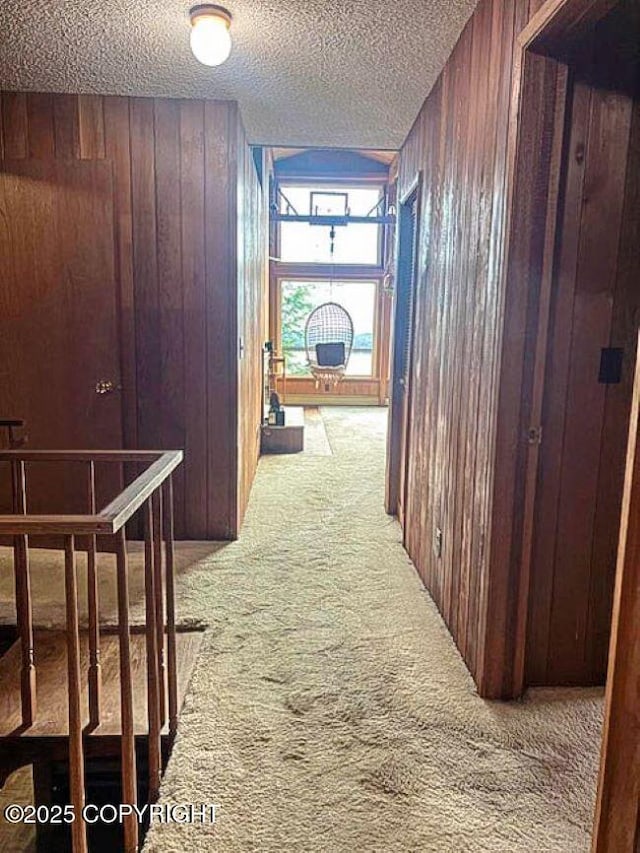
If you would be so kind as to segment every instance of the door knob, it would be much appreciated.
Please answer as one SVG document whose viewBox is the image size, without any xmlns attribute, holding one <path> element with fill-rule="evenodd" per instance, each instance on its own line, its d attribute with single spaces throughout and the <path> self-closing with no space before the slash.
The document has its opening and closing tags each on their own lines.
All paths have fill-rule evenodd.
<svg viewBox="0 0 640 853">
<path fill-rule="evenodd" d="M 96 394 L 100 395 L 104 395 L 112 393 L 121 387 L 111 380 L 101 379 L 96 382 L 95 389 Z"/>
</svg>

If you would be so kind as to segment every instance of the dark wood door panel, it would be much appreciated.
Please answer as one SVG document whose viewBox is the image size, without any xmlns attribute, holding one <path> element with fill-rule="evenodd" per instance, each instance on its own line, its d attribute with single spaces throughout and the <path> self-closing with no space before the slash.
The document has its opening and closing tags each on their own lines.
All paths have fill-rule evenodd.
<svg viewBox="0 0 640 853">
<path fill-rule="evenodd" d="M 3 161 L 0 165 L 0 257 L 4 258 L 0 291 L 0 410 L 25 419 L 30 448 L 117 448 L 123 446 L 118 335 L 112 171 L 110 162 Z M 31 511 L 76 511 L 85 509 L 86 483 L 83 470 L 35 468 L 29 471 Z M 111 471 L 101 479 L 99 501 L 118 489 Z"/>
</svg>

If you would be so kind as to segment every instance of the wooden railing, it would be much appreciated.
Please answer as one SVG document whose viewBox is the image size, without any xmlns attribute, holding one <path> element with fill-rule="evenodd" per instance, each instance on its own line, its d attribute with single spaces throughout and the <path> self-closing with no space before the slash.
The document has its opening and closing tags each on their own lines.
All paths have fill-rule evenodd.
<svg viewBox="0 0 640 853">
<path fill-rule="evenodd" d="M 28 546 L 39 537 L 62 536 L 64 544 L 69 745 L 69 772 L 71 800 L 77 818 L 72 825 L 73 853 L 87 852 L 86 826 L 80 817 L 85 802 L 82 687 L 76 558 L 78 537 L 82 537 L 82 547 L 87 549 L 89 665 L 87 675 L 89 730 L 97 728 L 101 721 L 101 683 L 97 561 L 97 537 L 110 536 L 115 540 L 120 688 L 122 801 L 136 806 L 137 789 L 127 554 L 125 525 L 140 511 L 144 520 L 145 627 L 147 680 L 149 799 L 152 803 L 158 796 L 161 774 L 161 731 L 168 719 L 169 733 L 175 734 L 178 714 L 174 565 L 172 472 L 182 463 L 182 451 L 46 451 L 17 449 L 0 452 L 0 462 L 11 465 L 13 494 L 13 514 L 0 516 L 0 536 L 13 536 L 17 620 L 21 654 L 21 704 L 23 729 L 32 727 L 37 715 L 37 661 L 34 657 L 34 635 Z M 27 463 L 85 463 L 88 513 L 81 515 L 37 515 L 28 513 Z M 96 511 L 96 463 L 144 465 L 148 467 L 100 512 Z M 134 814 L 124 818 L 124 850 L 131 853 L 138 848 L 138 823 Z"/>
</svg>

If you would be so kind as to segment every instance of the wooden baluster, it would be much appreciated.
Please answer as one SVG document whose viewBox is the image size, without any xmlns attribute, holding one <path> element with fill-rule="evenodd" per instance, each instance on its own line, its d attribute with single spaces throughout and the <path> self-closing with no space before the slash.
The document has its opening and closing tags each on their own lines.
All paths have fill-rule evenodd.
<svg viewBox="0 0 640 853">
<path fill-rule="evenodd" d="M 146 626 L 147 678 L 147 690 L 149 737 L 148 754 L 149 776 L 149 802 L 155 802 L 158 798 L 161 774 L 161 724 L 157 635 L 154 559 L 154 521 L 151 500 L 145 503 L 145 592 Z"/>
<path fill-rule="evenodd" d="M 98 596 L 97 559 L 97 536 L 92 534 L 89 538 L 89 545 L 87 556 L 88 610 L 89 632 L 89 669 L 88 674 L 90 727 L 94 729 L 100 724 L 101 689 L 101 675 Z M 95 463 L 91 460 L 88 464 L 88 488 L 89 510 L 91 514 L 96 514 L 95 469 Z"/>
<path fill-rule="evenodd" d="M 24 727 L 29 727 L 33 724 L 36 714 L 36 672 L 35 668 L 31 589 L 30 580 L 28 546 L 28 539 L 26 535 L 15 535 L 14 540 L 14 567 L 17 621 L 21 647 L 21 698 L 22 722 Z M 26 480 L 25 465 L 23 461 L 14 461 L 12 465 L 12 477 L 14 512 L 18 514 L 26 514 L 27 509 L 26 494 Z"/>
<path fill-rule="evenodd" d="M 68 691 L 69 751 L 69 771 L 71 803 L 74 807 L 75 819 L 71 826 L 73 853 L 86 853 L 87 849 L 86 825 L 82 817 L 82 812 L 85 802 L 83 741 L 81 701 L 80 646 L 77 603 L 77 585 L 74 536 L 65 536 L 65 579 Z"/>
<path fill-rule="evenodd" d="M 168 658 L 168 689 L 169 711 L 169 728 L 170 734 L 175 735 L 177 729 L 178 713 L 177 668 L 175 592 L 174 579 L 174 531 L 173 508 L 173 485 L 172 480 L 170 476 L 164 484 L 164 529 L 166 564 L 166 611 Z"/>
<path fill-rule="evenodd" d="M 136 763 L 133 706 L 133 695 L 129 619 L 129 603 L 126 542 L 125 531 L 123 527 L 116 535 L 118 618 L 121 700 L 121 723 L 122 803 L 137 805 Z M 124 853 L 135 853 L 138 845 L 138 823 L 135 815 L 127 815 L 124 819 Z"/>
<path fill-rule="evenodd" d="M 165 622 L 163 585 L 162 554 L 162 494 L 159 487 L 152 495 L 154 542 L 154 566 L 157 640 L 159 681 L 160 693 L 160 703 L 161 725 L 165 724 L 167 715 L 166 711 L 165 664 L 164 648 L 165 634 L 164 626 Z"/>
</svg>

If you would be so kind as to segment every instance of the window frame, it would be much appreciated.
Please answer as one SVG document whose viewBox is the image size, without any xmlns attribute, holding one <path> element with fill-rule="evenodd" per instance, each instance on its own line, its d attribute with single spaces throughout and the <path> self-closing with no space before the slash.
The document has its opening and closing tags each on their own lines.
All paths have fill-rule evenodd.
<svg viewBox="0 0 640 853">
<path fill-rule="evenodd" d="M 279 178 L 275 182 L 275 202 L 279 211 L 280 207 L 280 189 L 286 194 L 286 187 L 312 187 L 320 189 L 332 190 L 367 189 L 378 188 L 381 198 L 385 203 L 382 208 L 386 209 L 388 186 L 380 177 L 351 179 L 344 177 L 331 179 L 298 177 Z M 283 267 L 325 268 L 348 269 L 383 269 L 386 249 L 386 228 L 380 224 L 376 225 L 378 230 L 377 249 L 377 264 L 364 264 L 356 262 L 342 262 L 334 264 L 329 261 L 325 262 L 305 261 L 285 261 L 281 259 L 282 242 L 281 237 L 281 230 L 282 222 L 275 222 L 274 240 L 276 263 Z M 306 215 L 308 211 L 298 211 Z"/>
<path fill-rule="evenodd" d="M 284 273 L 276 277 L 276 340 L 278 353 L 284 354 L 282 346 L 282 288 L 283 282 L 292 282 L 309 283 L 318 282 L 340 284 L 338 283 L 370 284 L 374 285 L 374 303 L 372 341 L 372 365 L 370 374 L 345 374 L 344 381 L 374 381 L 378 378 L 380 362 L 380 302 L 382 281 L 380 277 L 372 276 L 365 277 L 359 276 L 345 277 L 331 276 L 319 273 L 312 275 L 292 275 Z M 287 374 L 287 382 L 313 379 L 312 374 L 298 376 Z"/>
</svg>

